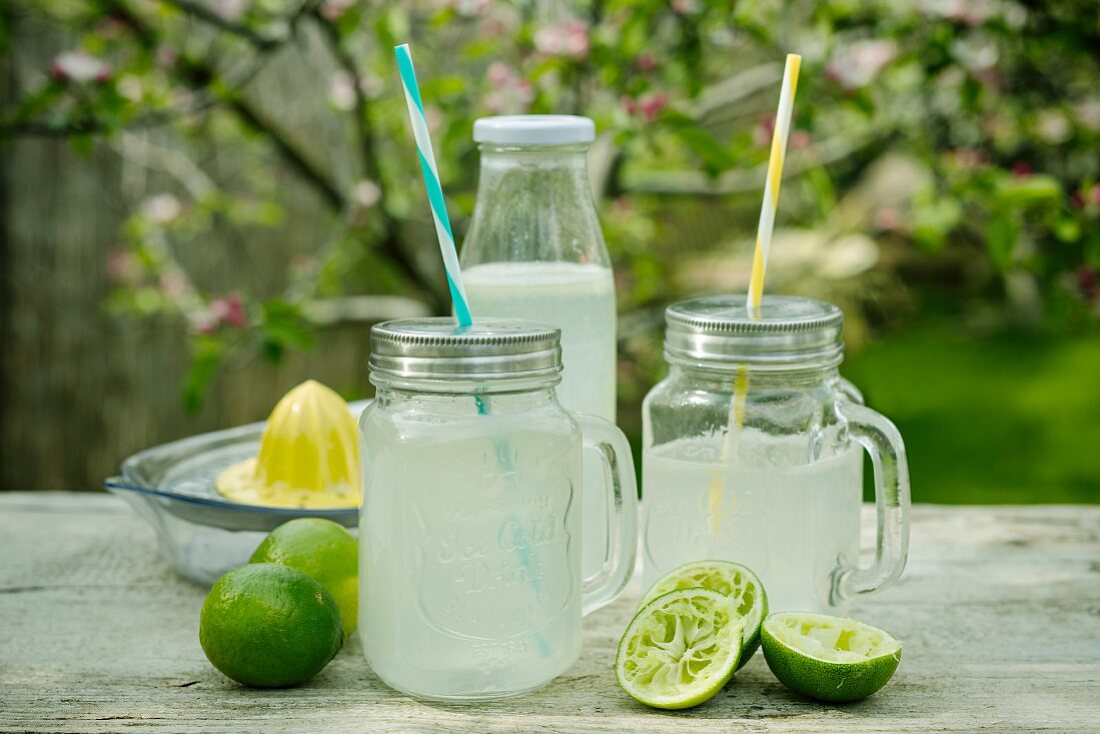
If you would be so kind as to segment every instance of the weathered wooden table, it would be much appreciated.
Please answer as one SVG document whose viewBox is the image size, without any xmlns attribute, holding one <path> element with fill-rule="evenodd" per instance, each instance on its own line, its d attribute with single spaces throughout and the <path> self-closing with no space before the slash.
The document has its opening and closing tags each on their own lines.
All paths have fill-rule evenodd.
<svg viewBox="0 0 1100 734">
<path fill-rule="evenodd" d="M 1100 731 L 1100 507 L 915 507 L 909 567 L 901 584 L 854 610 L 853 615 L 884 627 L 906 642 L 902 662 L 894 680 L 878 694 L 856 705 L 826 706 L 799 697 L 777 683 L 759 654 L 724 692 L 705 705 L 685 712 L 657 712 L 636 704 L 616 687 L 612 670 L 614 648 L 636 602 L 638 590 L 586 619 L 584 656 L 569 673 L 536 693 L 490 706 L 421 703 L 387 689 L 369 670 L 354 639 L 318 677 L 299 689 L 271 691 L 246 690 L 223 677 L 208 664 L 197 641 L 198 613 L 206 591 L 176 577 L 157 555 L 150 530 L 120 502 L 106 495 L 58 493 L 0 493 L 0 731 L 90 732 L 156 729 L 178 732 L 270 731 L 413 732 L 444 731 L 492 732 L 871 731 Z"/>
</svg>

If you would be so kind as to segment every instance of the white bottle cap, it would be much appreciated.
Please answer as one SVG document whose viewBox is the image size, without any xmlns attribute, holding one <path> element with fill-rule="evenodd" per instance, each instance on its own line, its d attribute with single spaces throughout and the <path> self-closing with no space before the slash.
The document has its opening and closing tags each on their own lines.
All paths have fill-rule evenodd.
<svg viewBox="0 0 1100 734">
<path fill-rule="evenodd" d="M 504 145 L 564 145 L 593 142 L 595 136 L 595 126 L 593 121 L 587 117 L 567 115 L 516 115 L 481 118 L 475 121 L 473 131 L 474 142 Z"/>
</svg>

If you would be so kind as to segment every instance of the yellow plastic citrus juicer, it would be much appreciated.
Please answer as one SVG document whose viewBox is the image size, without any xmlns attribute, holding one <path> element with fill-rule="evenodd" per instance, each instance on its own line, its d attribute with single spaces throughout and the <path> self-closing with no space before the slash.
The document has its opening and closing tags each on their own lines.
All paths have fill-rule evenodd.
<svg viewBox="0 0 1100 734">
<path fill-rule="evenodd" d="M 308 380 L 290 391 L 275 405 L 262 434 L 258 456 L 230 466 L 217 477 L 216 488 L 226 498 L 242 503 L 291 508 L 340 508 L 357 506 L 360 501 L 360 463 L 357 424 L 345 401 L 331 389 L 313 380 Z"/>
</svg>

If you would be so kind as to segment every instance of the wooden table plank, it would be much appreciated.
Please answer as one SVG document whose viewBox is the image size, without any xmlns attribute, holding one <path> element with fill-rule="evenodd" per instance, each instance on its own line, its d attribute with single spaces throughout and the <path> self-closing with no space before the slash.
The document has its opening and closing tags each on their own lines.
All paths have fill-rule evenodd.
<svg viewBox="0 0 1100 734">
<path fill-rule="evenodd" d="M 656 712 L 634 703 L 617 688 L 611 668 L 616 642 L 635 605 L 638 590 L 586 619 L 584 656 L 568 674 L 534 694 L 494 704 L 445 705 L 420 702 L 388 690 L 369 670 L 354 638 L 328 668 L 303 688 L 280 691 L 249 691 L 220 676 L 206 661 L 197 640 L 198 613 L 205 591 L 176 577 L 156 554 L 151 531 L 117 499 L 103 495 L 59 493 L 0 493 L 0 731 L 87 732 L 162 730 L 185 732 L 266 731 L 469 732 L 679 732 L 687 729 L 724 732 L 863 731 L 1099 731 L 1100 720 L 1100 507 L 914 507 L 911 560 L 901 584 L 853 609 L 853 615 L 886 628 L 906 642 L 896 678 L 880 693 L 858 704 L 828 707 L 801 698 L 779 685 L 758 655 L 723 693 L 702 707 L 683 712 Z"/>
</svg>

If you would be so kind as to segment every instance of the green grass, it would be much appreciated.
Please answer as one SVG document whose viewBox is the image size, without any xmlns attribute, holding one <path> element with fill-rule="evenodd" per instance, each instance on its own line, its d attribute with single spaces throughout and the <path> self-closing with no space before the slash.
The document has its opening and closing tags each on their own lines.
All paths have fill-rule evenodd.
<svg viewBox="0 0 1100 734">
<path fill-rule="evenodd" d="M 906 441 L 914 501 L 941 503 L 1100 503 L 1100 339 L 1093 337 L 1054 338 L 1015 334 L 977 340 L 965 338 L 949 325 L 939 324 L 885 337 L 845 363 L 841 371 L 863 390 L 870 406 L 894 420 Z"/>
</svg>

